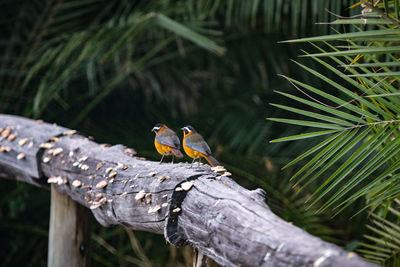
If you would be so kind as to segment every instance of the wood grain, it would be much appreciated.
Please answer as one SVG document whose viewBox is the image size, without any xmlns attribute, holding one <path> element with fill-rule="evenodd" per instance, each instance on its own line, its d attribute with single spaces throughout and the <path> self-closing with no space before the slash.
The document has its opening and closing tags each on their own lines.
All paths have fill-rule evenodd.
<svg viewBox="0 0 400 267">
<path fill-rule="evenodd" d="M 88 210 L 67 196 L 58 192 L 56 188 L 52 185 L 51 190 L 51 200 L 50 223 L 49 237 L 48 260 L 48 266 L 51 267 L 88 266 L 89 258 L 89 249 L 90 239 Z"/>
<path fill-rule="evenodd" d="M 31 153 L 37 157 L 39 172 L 34 172 L 28 168 L 34 168 L 34 164 L 25 164 L 22 159 L 9 163 L 11 158 L 24 151 L 26 147 L 11 146 L 17 151 L 10 156 L 9 152 L 0 152 L 0 177 L 14 178 L 43 187 L 48 187 L 47 181 L 53 182 L 58 191 L 67 195 L 83 206 L 90 208 L 98 222 L 105 226 L 121 224 L 136 230 L 147 231 L 164 235 L 167 241 L 177 246 L 189 245 L 224 266 L 376 266 L 365 261 L 353 252 L 349 252 L 313 236 L 273 214 L 265 202 L 265 191 L 260 189 L 250 191 L 240 186 L 230 178 L 224 175 L 224 169 L 219 172 L 207 165 L 191 165 L 187 163 L 159 163 L 128 155 L 126 148 L 122 144 L 109 147 L 100 145 L 79 134 L 65 135 L 63 130 L 53 130 L 59 138 L 52 140 L 52 148 L 35 148 Z M 13 116 L 0 115 L 0 128 L 14 126 L 21 136 L 29 135 L 36 144 L 52 138 L 41 129 L 53 126 L 45 123 L 38 124 L 33 121 Z M 13 141 L 2 139 L 0 145 L 10 146 Z M 35 135 L 41 136 L 37 141 Z"/>
</svg>

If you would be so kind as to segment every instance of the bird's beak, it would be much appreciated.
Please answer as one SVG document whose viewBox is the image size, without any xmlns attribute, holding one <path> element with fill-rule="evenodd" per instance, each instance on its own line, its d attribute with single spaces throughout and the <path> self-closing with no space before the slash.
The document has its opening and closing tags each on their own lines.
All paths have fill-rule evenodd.
<svg viewBox="0 0 400 267">
<path fill-rule="evenodd" d="M 151 131 L 152 132 L 156 132 L 154 131 L 156 130 L 154 126 Z"/>
<path fill-rule="evenodd" d="M 181 129 L 183 132 L 184 128 L 184 127 L 182 127 Z"/>
</svg>

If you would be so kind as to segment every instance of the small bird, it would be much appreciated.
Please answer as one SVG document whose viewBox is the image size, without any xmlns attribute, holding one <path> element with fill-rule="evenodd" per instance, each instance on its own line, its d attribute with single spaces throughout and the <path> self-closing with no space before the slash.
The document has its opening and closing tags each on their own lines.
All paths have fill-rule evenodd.
<svg viewBox="0 0 400 267">
<path fill-rule="evenodd" d="M 163 161 L 164 156 L 168 155 L 172 155 L 172 162 L 173 164 L 174 156 L 178 158 L 183 158 L 183 155 L 180 150 L 180 141 L 176 133 L 165 125 L 165 124 L 158 123 L 152 128 L 152 132 L 155 132 L 156 136 L 155 137 L 154 142 L 157 152 L 161 154 L 162 156 L 160 163 Z"/>
<path fill-rule="evenodd" d="M 211 151 L 208 145 L 204 140 L 202 136 L 198 133 L 196 131 L 192 126 L 186 126 L 180 129 L 183 130 L 184 135 L 183 142 L 183 147 L 186 154 L 193 159 L 192 163 L 197 159 L 204 158 L 208 161 L 211 166 L 217 166 L 221 164 L 211 155 Z"/>
</svg>

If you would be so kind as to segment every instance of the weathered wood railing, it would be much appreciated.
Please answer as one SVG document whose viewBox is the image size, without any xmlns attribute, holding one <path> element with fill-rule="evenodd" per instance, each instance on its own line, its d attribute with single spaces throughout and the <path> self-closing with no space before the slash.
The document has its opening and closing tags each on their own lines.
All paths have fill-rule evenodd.
<svg viewBox="0 0 400 267">
<path fill-rule="evenodd" d="M 169 164 L 161 164 L 133 156 L 133 150 L 120 145 L 108 147 L 94 142 L 74 131 L 58 126 L 10 115 L 0 115 L 0 177 L 17 179 L 44 188 L 49 188 L 49 184 L 60 193 L 67 195 L 81 205 L 90 209 L 98 222 L 104 226 L 122 224 L 136 230 L 142 230 L 164 235 L 167 241 L 177 246 L 191 245 L 223 266 L 374 266 L 352 252 L 348 252 L 335 245 L 325 242 L 286 222 L 271 212 L 265 202 L 265 192 L 261 189 L 250 191 L 240 186 L 228 177 L 229 173 L 221 167 L 211 168 L 207 165 L 191 167 L 188 163 Z M 81 234 L 77 242 L 84 242 L 84 234 Z M 51 257 L 55 252 L 49 250 L 49 263 Z M 83 255 L 81 260 L 86 261 Z"/>
</svg>

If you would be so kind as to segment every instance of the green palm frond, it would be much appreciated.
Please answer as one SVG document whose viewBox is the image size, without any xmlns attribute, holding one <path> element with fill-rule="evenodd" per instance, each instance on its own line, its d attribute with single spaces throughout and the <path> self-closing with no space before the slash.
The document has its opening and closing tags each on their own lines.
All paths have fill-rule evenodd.
<svg viewBox="0 0 400 267">
<path fill-rule="evenodd" d="M 364 236 L 365 242 L 360 243 L 360 246 L 358 250 L 365 258 L 382 265 L 389 266 L 398 266 L 400 262 L 400 228 L 398 224 L 400 220 L 400 213 L 398 210 L 400 202 L 398 199 L 395 199 L 391 206 L 381 205 L 375 209 L 375 210 L 371 215 L 371 224 L 367 226 L 371 233 Z"/>
<path fill-rule="evenodd" d="M 400 50 L 396 44 L 400 41 L 400 32 L 397 28 L 398 23 L 392 2 L 385 1 L 375 6 L 366 1 L 362 20 L 337 20 L 332 24 L 352 24 L 357 32 L 335 34 L 288 41 L 286 42 L 309 42 L 317 49 L 317 53 L 304 52 L 304 56 L 311 58 L 321 66 L 337 76 L 331 79 L 319 71 L 294 61 L 299 66 L 325 83 L 324 89 L 320 89 L 292 78 L 285 77 L 303 96 L 297 96 L 285 93 L 282 94 L 311 108 L 311 111 L 280 105 L 276 106 L 294 113 L 297 117 L 293 119 L 271 118 L 274 121 L 316 128 L 310 132 L 281 138 L 271 141 L 276 142 L 288 141 L 318 136 L 328 135 L 329 137 L 289 163 L 288 166 L 314 155 L 292 178 L 298 183 L 307 186 L 313 183 L 319 185 L 308 200 L 313 204 L 324 199 L 321 211 L 333 206 L 339 211 L 348 206 L 356 199 L 369 195 L 370 201 L 376 205 L 392 198 L 400 189 L 400 183 L 393 179 L 400 171 L 400 167 L 397 163 L 400 158 L 400 99 L 397 95 L 400 77 L 396 71 Z M 336 46 L 337 42 L 347 42 L 347 46 Z M 372 18 L 373 22 L 365 26 L 364 21 Z M 379 192 L 371 195 L 373 188 L 380 188 Z M 311 120 L 298 119 L 299 116 L 311 118 Z M 385 13 L 385 7 L 390 13 Z M 371 24 L 376 28 L 371 30 Z M 337 68 L 344 65 L 344 69 Z"/>
</svg>

